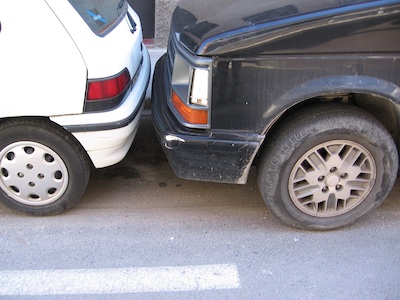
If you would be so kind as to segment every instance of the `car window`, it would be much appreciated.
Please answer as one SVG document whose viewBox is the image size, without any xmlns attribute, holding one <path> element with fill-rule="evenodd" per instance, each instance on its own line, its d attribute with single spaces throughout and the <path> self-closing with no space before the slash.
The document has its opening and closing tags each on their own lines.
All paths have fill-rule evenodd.
<svg viewBox="0 0 400 300">
<path fill-rule="evenodd" d="M 68 0 L 71 4 L 80 15 L 87 24 L 97 35 L 104 36 L 114 28 L 125 15 L 127 8 L 127 4 L 125 0 Z"/>
</svg>

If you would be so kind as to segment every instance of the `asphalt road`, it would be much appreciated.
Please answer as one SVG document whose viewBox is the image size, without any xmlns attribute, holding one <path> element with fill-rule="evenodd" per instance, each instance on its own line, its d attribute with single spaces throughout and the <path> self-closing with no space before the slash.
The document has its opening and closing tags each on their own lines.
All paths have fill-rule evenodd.
<svg viewBox="0 0 400 300">
<path fill-rule="evenodd" d="M 173 173 L 156 139 L 149 115 L 145 115 L 133 146 L 125 160 L 116 166 L 96 171 L 92 175 L 87 191 L 81 201 L 70 211 L 54 217 L 29 217 L 16 214 L 0 205 L 0 299 L 241 299 L 400 299 L 400 200 L 400 180 L 384 204 L 354 225 L 340 230 L 325 232 L 310 232 L 290 228 L 280 223 L 265 207 L 258 191 L 254 168 L 247 185 L 231 185 L 189 181 L 177 178 Z"/>
</svg>

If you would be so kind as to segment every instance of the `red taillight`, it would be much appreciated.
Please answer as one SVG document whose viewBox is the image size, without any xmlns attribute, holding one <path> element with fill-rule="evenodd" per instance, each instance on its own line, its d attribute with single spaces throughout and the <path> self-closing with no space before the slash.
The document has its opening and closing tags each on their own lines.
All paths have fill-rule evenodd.
<svg viewBox="0 0 400 300">
<path fill-rule="evenodd" d="M 130 80 L 130 76 L 129 72 L 126 68 L 122 73 L 119 74 L 114 77 L 95 81 L 88 82 L 87 95 L 87 100 L 89 101 L 107 99 L 112 98 L 117 96 L 123 92 L 129 84 Z"/>
</svg>

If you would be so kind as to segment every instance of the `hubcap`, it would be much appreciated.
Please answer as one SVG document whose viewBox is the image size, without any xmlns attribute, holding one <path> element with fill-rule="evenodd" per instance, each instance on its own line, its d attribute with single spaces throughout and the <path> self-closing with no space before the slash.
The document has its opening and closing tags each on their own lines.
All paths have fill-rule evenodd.
<svg viewBox="0 0 400 300">
<path fill-rule="evenodd" d="M 39 206 L 52 203 L 61 197 L 67 188 L 68 182 L 68 172 L 66 166 L 60 156 L 51 149 L 44 145 L 30 141 L 21 141 L 9 145 L 0 152 L 0 187 L 8 196 L 17 201 L 24 204 L 34 206 Z"/>
<path fill-rule="evenodd" d="M 302 156 L 296 163 L 293 168 L 289 178 L 289 194 L 293 202 L 300 210 L 309 215 L 320 217 L 331 217 L 343 214 L 351 210 L 361 203 L 367 196 L 373 187 L 376 177 L 376 167 L 374 159 L 368 150 L 361 145 L 352 141 L 342 140 L 336 140 L 321 144 L 311 149 Z"/>
</svg>

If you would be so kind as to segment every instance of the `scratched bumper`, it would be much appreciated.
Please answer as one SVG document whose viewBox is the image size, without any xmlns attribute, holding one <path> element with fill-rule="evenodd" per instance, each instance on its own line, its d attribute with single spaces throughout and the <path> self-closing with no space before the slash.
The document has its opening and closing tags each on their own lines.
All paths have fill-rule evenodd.
<svg viewBox="0 0 400 300">
<path fill-rule="evenodd" d="M 167 102 L 166 93 L 168 82 L 165 81 L 164 66 L 164 60 L 162 57 L 157 64 L 155 69 L 152 96 L 152 109 L 153 121 L 159 141 L 169 161 L 172 168 L 176 175 L 182 178 L 196 180 L 243 184 L 247 182 L 247 178 L 250 167 L 254 157 L 262 141 L 263 137 L 256 134 L 229 132 L 213 130 L 208 130 L 202 131 L 189 129 L 182 126 L 176 119 L 168 107 Z"/>
</svg>

